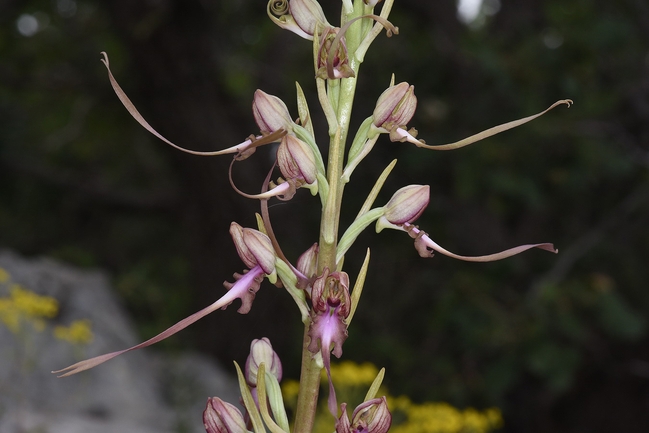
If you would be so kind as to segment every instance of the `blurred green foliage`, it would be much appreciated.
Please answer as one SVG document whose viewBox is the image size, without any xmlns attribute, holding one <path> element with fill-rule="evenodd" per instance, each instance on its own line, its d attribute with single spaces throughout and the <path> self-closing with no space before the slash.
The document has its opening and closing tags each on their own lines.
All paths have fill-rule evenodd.
<svg viewBox="0 0 649 433">
<path fill-rule="evenodd" d="M 456 19 L 454 1 L 397 0 L 391 20 L 402 30 L 390 39 L 380 36 L 361 70 L 356 122 L 367 116 L 394 70 L 397 79 L 414 83 L 420 106 L 412 124 L 429 144 L 453 141 L 499 123 L 535 113 L 562 97 L 576 100 L 572 109 L 559 108 L 523 127 L 453 153 L 426 151 L 382 139 L 347 188 L 348 222 L 383 167 L 394 157 L 400 160 L 379 202 L 405 183 L 431 184 L 431 205 L 417 223 L 442 245 L 459 254 L 485 254 L 521 243 L 551 241 L 560 249 L 558 257 L 537 251 L 494 264 L 467 264 L 442 257 L 420 260 L 408 238 L 397 233 L 364 234 L 345 260 L 350 275 L 359 268 L 366 242 L 373 248 L 369 277 L 343 356 L 387 367 L 386 382 L 392 391 L 420 400 L 444 400 L 460 407 L 502 407 L 506 429 L 513 431 L 645 431 L 649 426 L 648 394 L 649 246 L 649 126 L 649 6 L 643 1 L 563 0 L 502 1 L 496 14 L 482 17 L 482 26 L 466 26 Z M 256 87 L 283 98 L 295 114 L 294 81 L 300 80 L 317 118 L 308 43 L 276 28 L 266 19 L 263 2 L 167 1 L 155 3 L 116 1 L 30 0 L 0 2 L 0 245 L 29 254 L 46 254 L 83 266 L 100 266 L 114 273 L 117 290 L 138 318 L 144 336 L 151 335 L 220 294 L 220 283 L 242 267 L 226 237 L 231 219 L 250 226 L 255 207 L 227 194 L 226 164 L 173 153 L 132 121 L 110 89 L 98 52 L 109 51 L 113 72 L 148 120 L 173 140 L 191 148 L 223 148 L 256 131 L 248 105 Z M 267 318 L 296 313 L 274 288 L 261 290 L 248 322 L 231 311 L 220 313 L 186 341 L 170 340 L 169 346 L 195 342 L 225 360 L 242 359 L 251 338 L 270 336 L 289 371 L 297 371 L 296 328 Z M 292 202 L 271 208 L 277 232 L 286 239 L 285 251 L 293 259 L 315 240 L 316 201 L 298 194 Z M 238 175 L 259 182 L 268 166 L 261 151 Z M 36 20 L 37 30 L 28 37 L 19 31 L 20 19 Z M 321 2 L 333 23 L 340 3 Z M 323 124 L 315 123 L 321 138 L 325 137 Z M 609 420 L 616 409 L 625 415 Z"/>
</svg>

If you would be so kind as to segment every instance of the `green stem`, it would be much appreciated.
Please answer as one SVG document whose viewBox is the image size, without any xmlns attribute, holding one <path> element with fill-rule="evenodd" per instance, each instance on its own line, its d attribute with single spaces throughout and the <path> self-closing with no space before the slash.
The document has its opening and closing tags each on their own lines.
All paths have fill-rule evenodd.
<svg viewBox="0 0 649 433">
<path fill-rule="evenodd" d="M 332 271 L 336 270 L 336 253 L 340 212 L 344 186 L 342 176 L 346 141 L 349 129 L 359 67 L 360 63 L 353 54 L 349 56 L 350 66 L 357 76 L 339 80 L 327 80 L 327 103 L 322 106 L 329 116 L 331 108 L 335 113 L 337 120 L 336 128 L 329 131 L 330 142 L 327 166 L 327 179 L 329 186 L 327 197 L 324 202 L 321 220 L 318 260 L 318 275 L 326 268 Z M 317 405 L 321 368 L 314 359 L 314 354 L 308 350 L 310 339 L 308 332 L 310 320 L 305 325 L 300 383 L 296 415 L 295 433 L 312 433 Z M 351 42 L 350 53 L 355 50 L 360 42 L 360 27 L 360 22 L 358 26 L 351 25 L 347 35 Z M 347 21 L 363 14 L 362 0 L 355 0 L 354 11 L 342 21 Z M 322 89 L 319 86 L 319 95 L 322 101 Z M 335 95 L 337 104 L 329 98 Z M 330 129 L 333 122 L 329 121 Z"/>
<path fill-rule="evenodd" d="M 297 433 L 312 433 L 317 407 L 321 367 L 315 362 L 313 353 L 308 350 L 310 339 L 308 332 L 310 323 L 310 319 L 305 325 L 305 329 L 303 343 L 302 359 L 300 383 L 294 432 Z"/>
</svg>

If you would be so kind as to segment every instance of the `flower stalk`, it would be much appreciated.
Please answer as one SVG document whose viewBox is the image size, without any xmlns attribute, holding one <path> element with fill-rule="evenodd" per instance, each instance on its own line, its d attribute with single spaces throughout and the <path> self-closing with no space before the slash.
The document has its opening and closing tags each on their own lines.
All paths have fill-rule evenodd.
<svg viewBox="0 0 649 433">
<path fill-rule="evenodd" d="M 430 187 L 426 185 L 408 185 L 397 190 L 384 206 L 372 207 L 396 162 L 392 161 L 378 178 L 352 223 L 340 234 L 340 219 L 344 189 L 356 167 L 370 154 L 383 133 L 392 141 L 409 142 L 420 148 L 434 150 L 454 150 L 531 121 L 560 105 L 570 106 L 572 100 L 559 100 L 540 113 L 496 126 L 457 142 L 444 145 L 428 145 L 408 126 L 418 106 L 413 86 L 404 81 L 396 84 L 393 74 L 389 86 L 378 98 L 375 107 L 353 136 L 351 146 L 347 145 L 360 66 L 370 45 L 385 28 L 387 36 L 398 33 L 398 28 L 388 21 L 394 0 L 342 0 L 341 27 L 331 26 L 317 0 L 270 0 L 267 7 L 268 16 L 278 26 L 312 42 L 315 84 L 321 108 L 328 124 L 329 147 L 326 166 L 316 139 L 306 98 L 300 84 L 296 85 L 299 117 L 295 120 L 280 97 L 257 90 L 253 97 L 252 114 L 260 131 L 240 143 L 221 150 L 198 152 L 176 145 L 157 132 L 144 118 L 118 84 L 109 67 L 108 55 L 102 53 L 110 82 L 119 99 L 137 122 L 162 141 L 184 152 L 202 156 L 233 155 L 229 176 L 232 187 L 244 197 L 260 201 L 261 214 L 257 214 L 257 229 L 243 227 L 235 222 L 231 223 L 230 232 L 237 251 L 246 268 L 241 274 L 234 273 L 235 282 L 223 282 L 227 292 L 215 302 L 152 338 L 130 348 L 86 360 L 55 372 L 67 376 L 92 368 L 124 353 L 151 345 L 176 333 L 205 316 L 240 299 L 239 313 L 247 314 L 264 279 L 285 290 L 295 302 L 304 325 L 300 381 L 293 433 L 309 433 L 313 430 L 322 370 L 326 370 L 328 380 L 328 408 L 332 416 L 332 428 L 338 433 L 364 432 L 383 433 L 388 432 L 392 419 L 385 397 L 376 397 L 384 372 L 380 373 L 363 401 L 348 418 L 346 402 L 338 403 L 330 369 L 331 355 L 341 357 L 351 320 L 358 305 L 369 266 L 370 253 L 368 248 L 362 268 L 353 278 L 343 271 L 344 257 L 364 230 L 375 223 L 377 233 L 387 228 L 403 231 L 413 239 L 415 248 L 421 257 L 432 257 L 435 252 L 457 259 L 476 262 L 500 260 L 533 248 L 556 253 L 554 246 L 548 243 L 522 245 L 498 253 L 474 257 L 459 255 L 444 249 L 413 223 L 425 210 L 429 202 Z M 265 431 L 265 425 L 273 433 L 290 433 L 279 385 L 283 374 L 281 360 L 266 337 L 253 341 L 244 374 L 235 362 L 246 417 L 233 406 L 215 397 L 209 399 L 203 416 L 207 432 Z M 272 198 L 289 201 L 303 186 L 320 198 L 321 214 L 318 240 L 292 264 L 283 252 L 272 228 L 268 202 Z M 250 157 L 260 146 L 279 142 L 275 160 L 258 193 L 249 194 L 239 190 L 231 179 L 234 163 Z M 283 176 L 271 181 L 272 174 L 277 168 Z M 379 16 L 373 10 L 380 4 Z"/>
</svg>

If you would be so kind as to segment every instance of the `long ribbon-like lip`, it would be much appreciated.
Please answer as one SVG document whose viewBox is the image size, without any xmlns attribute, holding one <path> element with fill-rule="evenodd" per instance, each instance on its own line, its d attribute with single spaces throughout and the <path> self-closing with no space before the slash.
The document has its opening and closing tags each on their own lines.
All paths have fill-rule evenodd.
<svg viewBox="0 0 649 433">
<path fill-rule="evenodd" d="M 421 257 L 432 257 L 431 249 L 444 255 L 464 261 L 475 262 L 489 262 L 504 259 L 513 256 L 530 249 L 536 248 L 548 251 L 554 253 L 559 253 L 552 243 L 527 244 L 505 250 L 497 253 L 480 256 L 464 256 L 453 253 L 445 249 L 431 239 L 428 234 L 412 224 L 407 223 L 402 226 L 404 231 L 408 232 L 411 237 L 415 239 L 415 246 Z"/>
<path fill-rule="evenodd" d="M 260 266 L 257 266 L 245 274 L 235 283 L 231 287 L 226 294 L 212 304 L 180 321 L 166 330 L 148 340 L 124 350 L 114 352 L 102 355 L 79 362 L 60 370 L 51 372 L 56 374 L 63 373 L 57 377 L 66 377 L 92 368 L 125 353 L 152 345 L 169 337 L 185 328 L 211 313 L 219 309 L 227 306 L 236 299 L 241 298 L 243 302 L 245 296 L 249 295 L 249 290 L 255 279 L 263 275 L 263 271 Z"/>
<path fill-rule="evenodd" d="M 574 102 L 569 99 L 565 99 L 557 101 L 543 111 L 539 113 L 523 118 L 501 124 L 488 129 L 459 141 L 452 143 L 440 145 L 428 145 L 422 140 L 418 140 L 406 131 L 401 128 L 397 131 L 397 135 L 406 141 L 414 144 L 418 147 L 434 150 L 452 150 L 460 148 L 482 140 L 508 130 L 512 129 L 529 122 L 543 115 L 549 111 L 560 105 L 565 105 L 569 108 Z"/>
</svg>

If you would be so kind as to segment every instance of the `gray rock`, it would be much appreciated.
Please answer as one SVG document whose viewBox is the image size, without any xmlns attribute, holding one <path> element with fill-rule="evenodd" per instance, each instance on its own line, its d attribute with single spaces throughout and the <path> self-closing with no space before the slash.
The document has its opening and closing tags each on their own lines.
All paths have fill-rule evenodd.
<svg viewBox="0 0 649 433">
<path fill-rule="evenodd" d="M 84 433 L 125 432 L 134 433 L 203 432 L 202 413 L 208 396 L 217 396 L 236 404 L 238 394 L 236 381 L 212 360 L 197 354 L 184 354 L 171 357 L 160 354 L 149 348 L 125 354 L 95 368 L 67 378 L 58 378 L 49 372 L 70 365 L 80 360 L 129 347 L 139 342 L 132 322 L 111 289 L 107 275 L 101 272 L 81 270 L 47 259 L 28 260 L 8 251 L 0 251 L 0 267 L 11 275 L 10 284 L 18 284 L 35 293 L 55 297 L 59 303 L 59 314 L 48 323 L 46 330 L 38 331 L 30 326 L 24 326 L 18 336 L 0 322 L 0 432 Z M 51 327 L 56 324 L 67 325 L 78 319 L 91 320 L 94 340 L 81 348 L 54 338 Z M 9 284 L 0 284 L 0 298 L 7 296 Z"/>
</svg>

